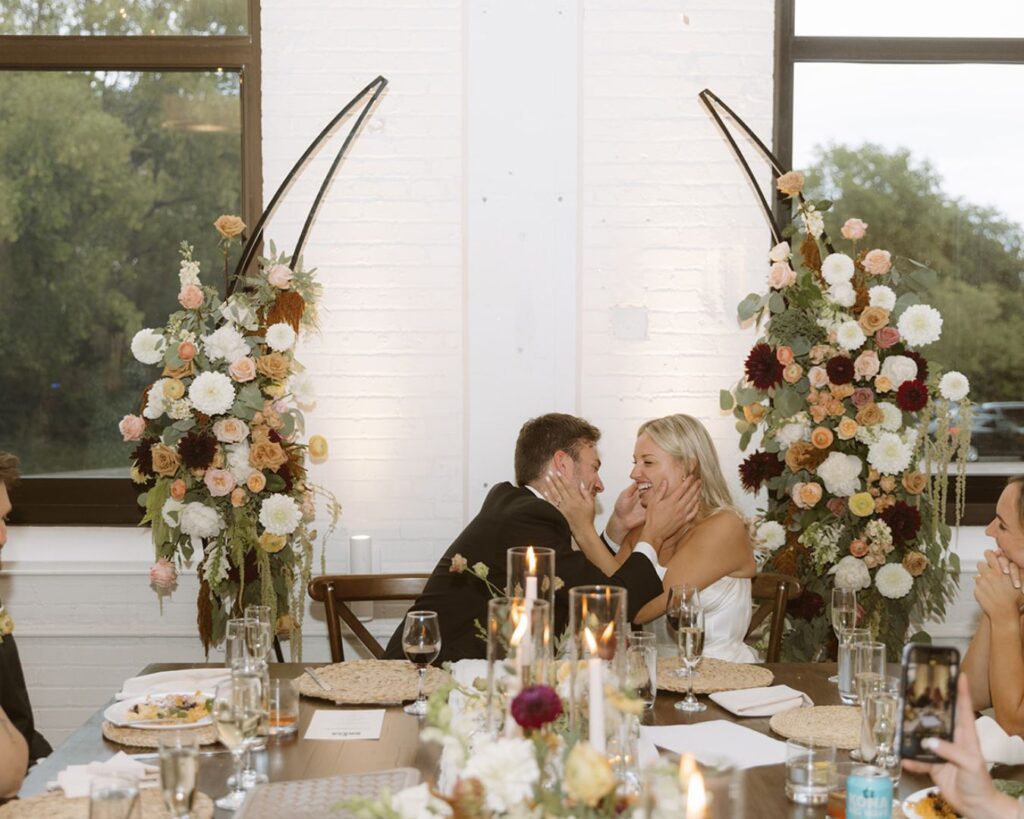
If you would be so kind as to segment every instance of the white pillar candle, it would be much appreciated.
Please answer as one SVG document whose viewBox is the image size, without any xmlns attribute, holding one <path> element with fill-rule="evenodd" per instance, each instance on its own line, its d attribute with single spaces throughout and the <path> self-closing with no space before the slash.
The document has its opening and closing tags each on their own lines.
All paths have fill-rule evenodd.
<svg viewBox="0 0 1024 819">
<path fill-rule="evenodd" d="M 532 600 L 537 598 L 538 585 L 537 570 L 537 561 L 532 545 L 527 550 L 526 556 L 527 568 L 527 572 L 525 590 L 525 596 L 527 600 Z"/>
<path fill-rule="evenodd" d="M 603 663 L 597 652 L 597 643 L 589 628 L 584 628 L 584 636 L 591 656 L 588 661 L 589 683 L 589 741 L 591 746 L 600 753 L 606 753 L 605 723 L 604 716 Z"/>
</svg>

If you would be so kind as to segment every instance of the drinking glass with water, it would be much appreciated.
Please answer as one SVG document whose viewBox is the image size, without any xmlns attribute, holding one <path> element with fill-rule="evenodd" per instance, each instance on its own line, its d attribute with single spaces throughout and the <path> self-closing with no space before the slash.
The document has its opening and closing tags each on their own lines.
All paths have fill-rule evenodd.
<svg viewBox="0 0 1024 819">
<path fill-rule="evenodd" d="M 159 739 L 159 759 L 161 788 L 165 804 L 172 817 L 180 818 L 189 816 L 192 808 L 198 771 L 198 744 L 195 732 L 172 731 L 162 733 Z"/>
</svg>

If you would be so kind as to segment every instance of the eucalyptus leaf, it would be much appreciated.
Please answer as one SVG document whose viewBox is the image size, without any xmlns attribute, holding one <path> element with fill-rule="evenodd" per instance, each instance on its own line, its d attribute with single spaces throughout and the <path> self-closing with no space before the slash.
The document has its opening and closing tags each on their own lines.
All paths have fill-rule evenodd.
<svg viewBox="0 0 1024 819">
<path fill-rule="evenodd" d="M 796 336 L 791 341 L 789 346 L 790 346 L 795 356 L 801 356 L 806 355 L 810 352 L 811 344 L 809 340 L 802 336 Z"/>
<path fill-rule="evenodd" d="M 889 323 L 895 324 L 901 314 L 910 306 L 920 303 L 920 299 L 915 292 L 907 292 L 898 297 L 894 306 Z"/>
<path fill-rule="evenodd" d="M 745 451 L 749 445 L 753 433 L 753 429 L 748 429 L 747 431 L 742 433 L 739 442 L 739 447 L 741 451 Z"/>
<path fill-rule="evenodd" d="M 800 412 L 805 406 L 805 402 L 802 396 L 794 390 L 788 388 L 784 388 L 777 391 L 775 397 L 775 408 L 784 418 L 788 418 Z"/>
<path fill-rule="evenodd" d="M 266 476 L 266 490 L 270 492 L 277 492 L 285 488 L 285 480 L 279 475 L 272 472 Z"/>
<path fill-rule="evenodd" d="M 784 298 L 780 292 L 774 291 L 768 299 L 768 305 L 771 313 L 776 314 L 784 312 L 786 309 L 786 303 Z"/>
<path fill-rule="evenodd" d="M 750 293 L 739 304 L 737 310 L 738 317 L 740 322 L 744 322 L 749 320 L 764 307 L 764 297 L 756 293 Z"/>
<path fill-rule="evenodd" d="M 917 643 L 932 644 L 932 638 L 930 633 L 924 630 L 920 630 L 910 636 L 908 642 Z"/>
<path fill-rule="evenodd" d="M 737 404 L 742 405 L 747 405 L 759 402 L 764 396 L 760 390 L 750 387 L 744 387 L 736 390 L 735 395 Z"/>
<path fill-rule="evenodd" d="M 731 391 L 722 389 L 724 390 L 720 390 L 720 409 L 723 411 L 731 411 L 736 403 Z"/>
</svg>

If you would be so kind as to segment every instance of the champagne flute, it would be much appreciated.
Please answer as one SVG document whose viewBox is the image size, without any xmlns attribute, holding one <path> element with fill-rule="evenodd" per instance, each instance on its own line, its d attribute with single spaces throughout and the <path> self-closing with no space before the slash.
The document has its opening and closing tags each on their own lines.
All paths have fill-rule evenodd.
<svg viewBox="0 0 1024 819">
<path fill-rule="evenodd" d="M 233 788 L 227 795 L 216 801 L 216 807 L 228 811 L 235 811 L 243 804 L 246 794 L 243 784 L 243 752 L 247 741 L 254 736 L 259 724 L 262 712 L 261 680 L 257 675 L 233 675 L 232 679 L 218 686 L 214 698 L 212 715 L 219 739 L 231 752 L 235 768 Z"/>
<path fill-rule="evenodd" d="M 439 655 L 441 644 L 440 626 L 437 613 L 429 611 L 409 611 L 406 616 L 402 639 L 403 650 L 406 656 L 418 669 L 418 693 L 416 701 L 404 707 L 405 713 L 417 716 L 424 716 L 427 712 L 427 703 L 424 691 L 424 681 L 427 668 Z"/>
<path fill-rule="evenodd" d="M 258 621 L 251 618 L 234 618 L 227 621 L 225 633 L 225 667 L 232 669 L 239 665 L 248 665 L 256 658 L 252 651 L 252 642 L 250 638 L 250 629 L 258 628 Z"/>
<path fill-rule="evenodd" d="M 249 604 L 244 611 L 244 618 L 248 621 L 255 621 L 255 625 L 249 624 L 246 628 L 246 637 L 249 653 L 262 664 L 264 690 L 269 691 L 270 682 L 269 663 L 273 637 L 271 622 L 271 610 L 269 606 L 258 604 Z M 251 751 L 266 749 L 269 726 L 265 721 L 260 727 L 258 734 L 247 751 L 246 768 L 245 773 L 247 778 L 245 783 L 247 788 L 267 781 L 266 775 L 255 773 L 251 764 Z M 250 782 L 250 773 L 255 777 Z"/>
<path fill-rule="evenodd" d="M 679 610 L 678 644 L 681 656 L 688 669 L 688 690 L 685 698 L 675 703 L 675 709 L 685 712 L 703 712 L 707 706 L 697 701 L 693 691 L 694 670 L 703 653 L 704 635 L 704 612 L 702 607 L 693 603 L 682 605 Z"/>
<path fill-rule="evenodd" d="M 198 742 L 194 732 L 180 731 L 164 731 L 159 738 L 159 759 L 161 787 L 164 801 L 171 815 L 179 819 L 189 816 L 192 808 L 198 769 Z"/>
<path fill-rule="evenodd" d="M 697 586 L 689 584 L 678 584 L 670 587 L 666 604 L 666 623 L 670 636 L 674 637 L 678 645 L 679 612 L 682 605 L 699 605 L 699 590 Z M 678 666 L 672 673 L 679 677 L 686 677 L 689 673 L 680 649 Z"/>
<path fill-rule="evenodd" d="M 838 641 L 842 641 L 844 632 L 856 627 L 856 590 L 833 588 L 831 596 L 831 623 L 835 634 Z M 829 677 L 829 682 L 838 683 L 839 679 L 838 674 Z"/>
</svg>

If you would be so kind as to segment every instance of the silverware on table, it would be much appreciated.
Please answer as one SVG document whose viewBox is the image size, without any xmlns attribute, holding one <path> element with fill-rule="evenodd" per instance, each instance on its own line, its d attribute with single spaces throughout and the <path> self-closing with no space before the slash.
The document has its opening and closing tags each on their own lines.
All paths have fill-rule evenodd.
<svg viewBox="0 0 1024 819">
<path fill-rule="evenodd" d="M 329 692 L 331 689 L 324 683 L 316 672 L 312 667 L 306 667 L 304 670 L 322 690 Z"/>
</svg>

